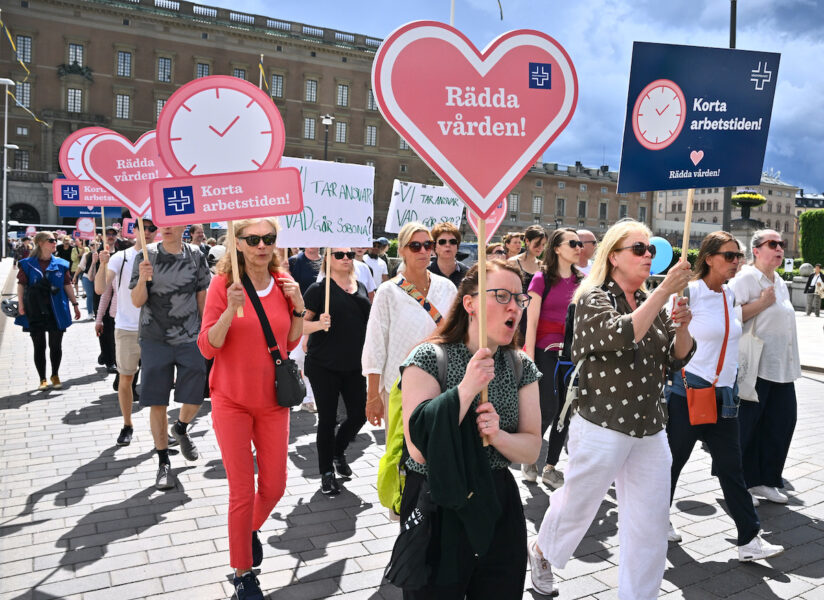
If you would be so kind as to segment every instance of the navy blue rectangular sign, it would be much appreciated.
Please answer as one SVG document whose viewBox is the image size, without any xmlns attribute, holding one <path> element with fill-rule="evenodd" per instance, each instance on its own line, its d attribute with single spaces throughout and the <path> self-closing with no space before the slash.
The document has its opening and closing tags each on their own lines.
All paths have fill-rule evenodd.
<svg viewBox="0 0 824 600">
<path fill-rule="evenodd" d="M 760 182 L 778 72 L 780 54 L 765 52 L 634 42 L 618 187 L 618 193 L 691 188 L 754 185 Z"/>
<path fill-rule="evenodd" d="M 101 215 L 101 207 L 85 207 L 59 206 L 59 217 L 75 218 L 86 217 L 99 218 Z M 122 207 L 105 207 L 105 217 L 108 219 L 120 219 L 122 216 Z"/>
</svg>

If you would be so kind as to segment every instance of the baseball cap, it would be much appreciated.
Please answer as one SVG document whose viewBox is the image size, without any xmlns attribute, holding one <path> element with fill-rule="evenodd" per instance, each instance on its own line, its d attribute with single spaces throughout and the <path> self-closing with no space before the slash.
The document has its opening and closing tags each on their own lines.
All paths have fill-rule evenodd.
<svg viewBox="0 0 824 600">
<path fill-rule="evenodd" d="M 373 240 L 373 243 L 378 243 L 381 245 L 388 245 L 390 244 L 389 240 L 385 237 L 380 237 L 378 238 Z"/>
</svg>

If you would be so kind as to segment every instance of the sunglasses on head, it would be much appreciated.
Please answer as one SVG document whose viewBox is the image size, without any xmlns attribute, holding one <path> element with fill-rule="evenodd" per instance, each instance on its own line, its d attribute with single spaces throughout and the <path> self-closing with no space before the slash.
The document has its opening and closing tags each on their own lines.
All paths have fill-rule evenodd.
<svg viewBox="0 0 824 600">
<path fill-rule="evenodd" d="M 744 258 L 744 254 L 740 252 L 726 251 L 724 252 L 713 252 L 712 255 L 722 255 L 726 262 L 732 262 L 736 259 L 740 261 Z"/>
<path fill-rule="evenodd" d="M 654 245 L 648 245 L 641 242 L 637 242 L 629 246 L 619 248 L 616 250 L 623 250 L 628 249 L 632 250 L 633 254 L 642 258 L 648 251 L 653 259 L 656 254 L 657 250 Z"/>
<path fill-rule="evenodd" d="M 430 240 L 429 241 L 423 242 L 413 241 L 406 244 L 406 247 L 410 249 L 413 252 L 417 253 L 424 249 L 430 252 L 434 246 L 434 242 Z"/>
<path fill-rule="evenodd" d="M 764 245 L 768 245 L 770 249 L 776 250 L 775 249 L 780 246 L 783 250 L 785 247 L 785 243 L 783 240 L 779 241 L 773 240 L 768 240 L 757 245 L 754 247 L 760 247 Z"/>
<path fill-rule="evenodd" d="M 567 240 L 566 244 L 570 245 L 568 246 L 574 249 L 577 247 L 578 248 L 583 248 L 584 243 L 578 240 Z M 564 242 L 560 242 L 559 245 L 560 246 L 564 244 Z"/>
<path fill-rule="evenodd" d="M 337 260 L 342 260 L 344 257 L 353 260 L 357 254 L 353 251 L 344 252 L 342 251 L 337 251 L 330 254 Z"/>
<path fill-rule="evenodd" d="M 258 235 L 238 236 L 237 235 L 238 239 L 244 240 L 248 245 L 253 246 L 258 246 L 262 240 L 265 246 L 270 246 L 276 243 L 277 236 L 274 234 L 266 234 L 262 236 Z"/>
<path fill-rule="evenodd" d="M 451 245 L 456 246 L 458 243 L 457 239 L 453 238 L 445 239 L 447 238 L 439 238 L 437 243 L 442 246 L 447 244 Z"/>
</svg>

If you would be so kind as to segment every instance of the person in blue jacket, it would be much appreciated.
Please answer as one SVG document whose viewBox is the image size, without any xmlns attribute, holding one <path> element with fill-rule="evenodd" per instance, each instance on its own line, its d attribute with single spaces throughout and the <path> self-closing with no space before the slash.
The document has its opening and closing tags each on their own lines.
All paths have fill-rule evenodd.
<svg viewBox="0 0 824 600">
<path fill-rule="evenodd" d="M 54 255 L 57 240 L 52 232 L 38 232 L 34 238 L 34 249 L 31 256 L 18 262 L 18 316 L 14 322 L 30 333 L 34 348 L 34 360 L 40 380 L 39 391 L 52 387 L 59 390 L 62 386 L 58 374 L 62 353 L 62 335 L 72 322 L 69 301 L 73 306 L 75 319 L 80 319 L 81 315 L 72 284 L 69 262 Z M 52 370 L 50 381 L 46 380 L 46 342 L 47 334 Z"/>
</svg>

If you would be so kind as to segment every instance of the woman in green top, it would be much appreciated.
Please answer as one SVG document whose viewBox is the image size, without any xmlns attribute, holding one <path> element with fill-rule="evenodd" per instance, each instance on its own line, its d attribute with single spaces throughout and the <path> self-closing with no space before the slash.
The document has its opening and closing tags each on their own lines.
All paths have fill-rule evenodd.
<svg viewBox="0 0 824 600">
<path fill-rule="evenodd" d="M 526 530 L 522 505 L 516 484 L 509 468 L 510 463 L 530 463 L 537 458 L 541 444 L 537 380 L 541 377 L 533 362 L 523 353 L 515 349 L 514 338 L 529 297 L 523 293 L 520 273 L 516 266 L 495 259 L 487 264 L 487 290 L 479 296 L 477 264 L 464 277 L 444 327 L 435 337 L 415 348 L 402 366 L 404 435 L 410 456 L 401 508 L 401 521 L 405 521 L 415 507 L 423 483 L 428 480 L 432 499 L 438 506 L 428 553 L 432 572 L 426 586 L 416 591 L 404 590 L 404 599 L 456 598 L 513 598 L 522 596 L 526 569 Z M 480 302 L 486 302 L 487 348 L 480 348 L 478 316 Z M 446 369 L 441 386 L 436 345 L 442 348 L 446 357 Z M 490 402 L 479 404 L 481 390 L 488 385 Z M 455 428 L 443 426 L 452 418 Z M 482 435 L 490 445 L 482 446 Z"/>
</svg>

